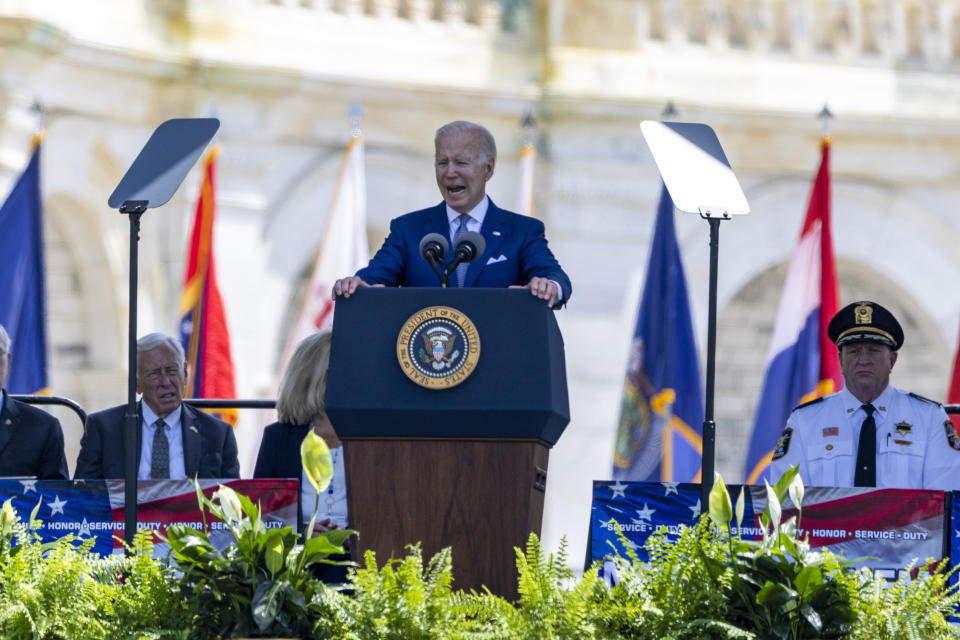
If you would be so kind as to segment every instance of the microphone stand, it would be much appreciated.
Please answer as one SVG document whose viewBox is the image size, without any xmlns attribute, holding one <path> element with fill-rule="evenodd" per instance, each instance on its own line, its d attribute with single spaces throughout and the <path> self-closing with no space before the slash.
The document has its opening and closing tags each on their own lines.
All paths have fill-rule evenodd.
<svg viewBox="0 0 960 640">
<path fill-rule="evenodd" d="M 456 270 L 457 266 L 463 261 L 462 256 L 455 254 L 454 259 L 450 264 L 445 266 L 441 280 L 441 287 L 448 287 L 449 275 Z"/>
<path fill-rule="evenodd" d="M 438 278 L 442 288 L 446 288 L 448 285 L 448 279 L 446 271 L 442 272 L 434 251 L 424 251 L 424 257 Z"/>
</svg>

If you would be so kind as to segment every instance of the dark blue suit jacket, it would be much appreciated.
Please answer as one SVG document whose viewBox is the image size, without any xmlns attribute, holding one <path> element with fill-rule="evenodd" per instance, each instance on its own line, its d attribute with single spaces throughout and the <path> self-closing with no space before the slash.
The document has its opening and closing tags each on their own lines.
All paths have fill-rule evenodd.
<svg viewBox="0 0 960 640">
<path fill-rule="evenodd" d="M 188 479 L 198 478 L 239 478 L 239 467 L 237 443 L 231 426 L 182 402 L 181 421 L 185 474 Z M 126 404 L 88 415 L 81 441 L 81 447 L 74 475 L 75 479 L 98 479 L 123 478 L 126 434 L 125 424 Z M 138 424 L 136 450 L 138 465 L 141 457 L 142 417 L 141 404 L 138 403 Z"/>
<path fill-rule="evenodd" d="M 303 441 L 310 429 L 310 425 L 300 425 L 284 422 L 276 422 L 265 428 L 258 453 L 253 478 L 292 478 L 301 479 L 303 470 L 300 448 Z"/>
<path fill-rule="evenodd" d="M 466 275 L 465 286 L 497 288 L 526 284 L 534 277 L 545 277 L 558 283 L 562 291 L 562 302 L 558 307 L 567 302 L 572 294 L 572 287 L 569 279 L 548 247 L 543 221 L 499 209 L 491 200 L 480 231 L 486 242 L 485 253 L 470 264 Z M 437 232 L 449 239 L 451 230 L 444 202 L 436 206 L 407 214 L 391 220 L 390 233 L 367 267 L 355 274 L 369 284 L 422 287 L 439 286 L 438 279 L 428 263 L 420 256 L 419 244 L 424 235 Z"/>
<path fill-rule="evenodd" d="M 70 479 L 64 451 L 64 438 L 62 428 L 58 420 L 46 412 L 11 398 L 3 390 L 0 401 L 0 476 L 35 476 L 40 479 Z"/>
</svg>

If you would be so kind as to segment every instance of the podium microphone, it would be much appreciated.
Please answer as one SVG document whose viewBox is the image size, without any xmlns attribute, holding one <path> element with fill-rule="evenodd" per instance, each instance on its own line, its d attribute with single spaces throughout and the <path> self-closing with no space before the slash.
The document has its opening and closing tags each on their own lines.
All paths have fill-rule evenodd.
<svg viewBox="0 0 960 640">
<path fill-rule="evenodd" d="M 462 234 L 457 240 L 454 249 L 454 260 L 445 268 L 443 276 L 444 284 L 448 280 L 449 274 L 455 271 L 458 265 L 464 263 L 469 263 L 476 259 L 484 253 L 485 249 L 485 239 L 479 232 L 467 231 Z"/>
<path fill-rule="evenodd" d="M 428 262 L 440 281 L 441 286 L 446 287 L 446 280 L 440 269 L 440 266 L 450 248 L 447 240 L 442 234 L 436 233 L 429 233 L 423 237 L 420 242 L 419 249 L 421 257 Z"/>
</svg>

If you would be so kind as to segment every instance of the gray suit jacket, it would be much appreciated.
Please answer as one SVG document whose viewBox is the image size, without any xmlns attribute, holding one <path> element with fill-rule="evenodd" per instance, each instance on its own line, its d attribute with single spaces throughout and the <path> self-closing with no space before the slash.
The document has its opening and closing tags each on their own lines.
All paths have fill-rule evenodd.
<svg viewBox="0 0 960 640">
<path fill-rule="evenodd" d="M 181 412 L 181 426 L 183 439 L 184 465 L 187 478 L 239 478 L 239 467 L 237 443 L 231 426 L 184 403 Z M 126 437 L 125 420 L 126 404 L 88 415 L 74 477 L 78 479 L 124 478 L 124 456 Z M 142 408 L 138 402 L 137 459 L 139 465 L 142 431 Z"/>
</svg>

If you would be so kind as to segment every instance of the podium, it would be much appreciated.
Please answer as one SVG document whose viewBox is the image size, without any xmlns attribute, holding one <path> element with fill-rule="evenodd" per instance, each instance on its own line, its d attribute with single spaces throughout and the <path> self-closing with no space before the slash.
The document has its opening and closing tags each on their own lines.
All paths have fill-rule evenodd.
<svg viewBox="0 0 960 640">
<path fill-rule="evenodd" d="M 358 561 L 367 549 L 375 550 L 379 564 L 406 555 L 406 545 L 420 541 L 425 559 L 447 546 L 452 547 L 455 588 L 488 589 L 509 598 L 516 597 L 515 546 L 523 549 L 530 532 L 540 533 L 546 484 L 548 453 L 569 421 L 563 342 L 553 313 L 544 302 L 519 289 L 364 288 L 336 303 L 326 410 L 343 444 L 351 527 L 360 533 L 352 553 Z"/>
</svg>

